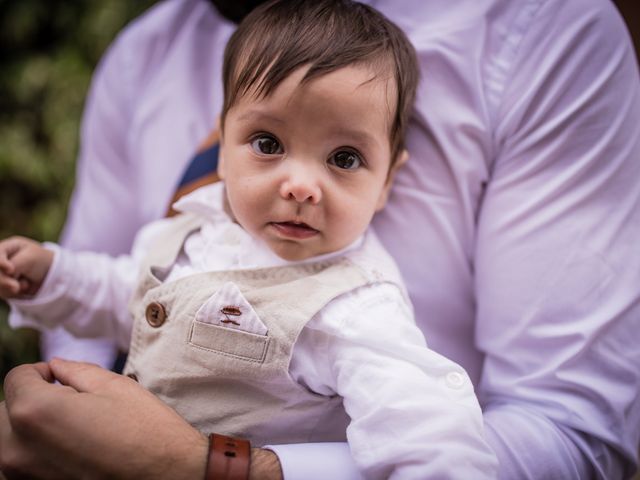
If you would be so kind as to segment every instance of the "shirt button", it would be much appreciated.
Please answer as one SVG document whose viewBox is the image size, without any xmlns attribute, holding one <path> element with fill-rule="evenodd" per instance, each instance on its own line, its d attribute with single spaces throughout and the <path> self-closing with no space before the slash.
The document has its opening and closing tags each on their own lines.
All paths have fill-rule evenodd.
<svg viewBox="0 0 640 480">
<path fill-rule="evenodd" d="M 463 387 L 465 383 L 465 378 L 461 373 L 453 371 L 455 372 L 450 372 L 446 375 L 446 379 L 445 379 L 447 386 L 455 389 L 459 389 Z"/>
<path fill-rule="evenodd" d="M 157 328 L 161 326 L 165 322 L 166 318 L 166 313 L 165 309 L 163 305 L 157 302 L 151 302 L 146 308 L 145 315 L 146 319 L 150 326 Z"/>
</svg>

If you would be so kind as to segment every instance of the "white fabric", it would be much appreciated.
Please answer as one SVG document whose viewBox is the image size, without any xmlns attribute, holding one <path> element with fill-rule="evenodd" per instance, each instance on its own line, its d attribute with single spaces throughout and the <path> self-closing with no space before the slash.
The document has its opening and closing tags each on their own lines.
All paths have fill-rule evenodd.
<svg viewBox="0 0 640 480">
<path fill-rule="evenodd" d="M 227 282 L 197 310 L 194 320 L 200 322 L 237 330 L 258 335 L 267 335 L 268 331 L 267 327 L 259 317 L 251 305 L 244 297 L 237 286 L 231 282 Z M 224 312 L 225 306 L 235 305 L 242 317 L 241 322 L 234 318 L 234 312 Z"/>
<path fill-rule="evenodd" d="M 458 365 L 428 349 L 401 290 L 393 283 L 369 285 L 344 294 L 330 302 L 307 323 L 294 347 L 290 367 L 291 377 L 314 392 L 329 396 L 340 395 L 351 420 L 347 433 L 352 454 L 359 468 L 367 478 L 438 478 L 448 474 L 463 478 L 494 478 L 498 462 L 484 439 L 482 414 L 468 376 Z M 62 325 L 70 331 L 83 336 L 112 335 L 122 343 L 128 340 L 133 320 L 127 310 L 145 251 L 162 236 L 169 222 L 163 218 L 144 227 L 134 244 L 135 256 L 118 258 L 111 262 L 105 254 L 73 253 L 54 247 L 56 259 L 37 295 L 30 299 L 10 301 L 11 306 L 24 313 L 23 320 L 33 319 L 50 327 Z M 219 183 L 195 191 L 173 206 L 178 211 L 199 212 L 212 221 L 188 237 L 179 259 L 180 268 L 171 268 L 164 282 L 205 271 L 268 267 L 284 263 L 261 242 L 254 240 L 222 211 L 223 185 Z M 226 305 L 247 302 L 235 286 L 228 282 L 195 315 L 202 313 L 210 303 Z M 360 239 L 347 249 L 305 261 L 325 259 L 338 255 L 358 255 Z M 265 326 L 254 313 L 254 325 L 242 327 L 254 333 Z M 415 422 L 416 417 L 429 418 L 429 429 Z"/>
<path fill-rule="evenodd" d="M 432 347 L 466 367 L 481 396 L 490 440 L 500 459 L 500 478 L 622 478 L 630 475 L 636 464 L 640 430 L 640 341 L 640 128 L 640 93 L 638 69 L 625 26 L 609 0 L 379 0 L 372 2 L 407 32 L 419 53 L 423 78 L 408 139 L 410 160 L 397 177 L 389 205 L 376 220 L 377 233 L 399 263 L 414 304 L 417 320 Z M 173 0 L 162 2 L 121 34 L 100 64 L 88 99 L 83 126 L 78 182 L 63 240 L 71 248 L 126 253 L 139 226 L 163 215 L 178 178 L 221 111 L 221 51 L 232 29 L 205 0 Z M 335 462 L 349 462 L 348 450 L 329 458 L 310 444 L 302 462 L 310 472 L 320 472 Z M 309 477 L 286 470 L 291 463 L 282 457 L 286 479 Z M 429 419 L 415 418 L 427 428 Z"/>
</svg>

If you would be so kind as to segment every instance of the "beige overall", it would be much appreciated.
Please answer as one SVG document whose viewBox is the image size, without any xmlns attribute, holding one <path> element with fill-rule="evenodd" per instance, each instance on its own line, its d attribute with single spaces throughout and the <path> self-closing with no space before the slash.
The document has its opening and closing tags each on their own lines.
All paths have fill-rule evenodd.
<svg viewBox="0 0 640 480">
<path fill-rule="evenodd" d="M 188 214 L 175 217 L 175 227 L 150 253 L 131 306 L 134 323 L 129 355 L 124 374 L 134 374 L 140 383 L 172 407 L 190 423 L 204 433 L 214 432 L 248 438 L 257 446 L 267 443 L 289 443 L 344 440 L 348 417 L 338 396 L 327 397 L 312 392 L 290 378 L 289 367 L 293 346 L 306 323 L 331 300 L 346 292 L 367 284 L 390 281 L 402 288 L 395 265 L 386 252 L 374 241 L 368 241 L 354 253 L 328 261 L 267 268 L 201 273 L 165 283 L 160 280 L 175 261 L 188 235 L 200 227 L 201 219 Z M 216 293 L 221 289 L 238 289 L 237 301 L 216 304 Z M 265 330 L 254 334 L 256 323 Z"/>
</svg>

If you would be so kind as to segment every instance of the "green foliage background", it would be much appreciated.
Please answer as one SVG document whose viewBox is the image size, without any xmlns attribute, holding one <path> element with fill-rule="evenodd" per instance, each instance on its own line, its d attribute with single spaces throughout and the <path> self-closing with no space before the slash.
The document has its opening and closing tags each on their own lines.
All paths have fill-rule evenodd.
<svg viewBox="0 0 640 480">
<path fill-rule="evenodd" d="M 41 240 L 55 240 L 61 230 L 74 181 L 74 168 L 78 145 L 79 124 L 84 100 L 93 70 L 107 46 L 124 25 L 151 5 L 156 0 L 77 0 L 0 0 L 0 239 L 17 233 Z M 29 330 L 11 331 L 7 324 L 8 307 L 0 300 L 0 380 L 15 365 L 38 360 L 38 334 Z"/>
</svg>

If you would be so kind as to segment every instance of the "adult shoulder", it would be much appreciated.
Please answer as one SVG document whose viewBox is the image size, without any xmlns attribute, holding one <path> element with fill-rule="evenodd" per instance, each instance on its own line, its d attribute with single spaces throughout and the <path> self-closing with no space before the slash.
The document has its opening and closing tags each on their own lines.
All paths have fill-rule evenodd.
<svg viewBox="0 0 640 480">
<path fill-rule="evenodd" d="M 111 47 L 116 56 L 120 55 L 130 59 L 127 63 L 131 70 L 137 74 L 139 81 L 144 82 L 146 78 L 153 76 L 157 69 L 161 68 L 174 50 L 183 49 L 187 42 L 194 43 L 193 37 L 200 37 L 203 42 L 202 47 L 208 45 L 208 39 L 219 30 L 222 25 L 229 30 L 228 22 L 221 17 L 210 2 L 199 0 L 164 0 L 153 6 L 140 16 L 129 23 L 119 34 Z"/>
</svg>

